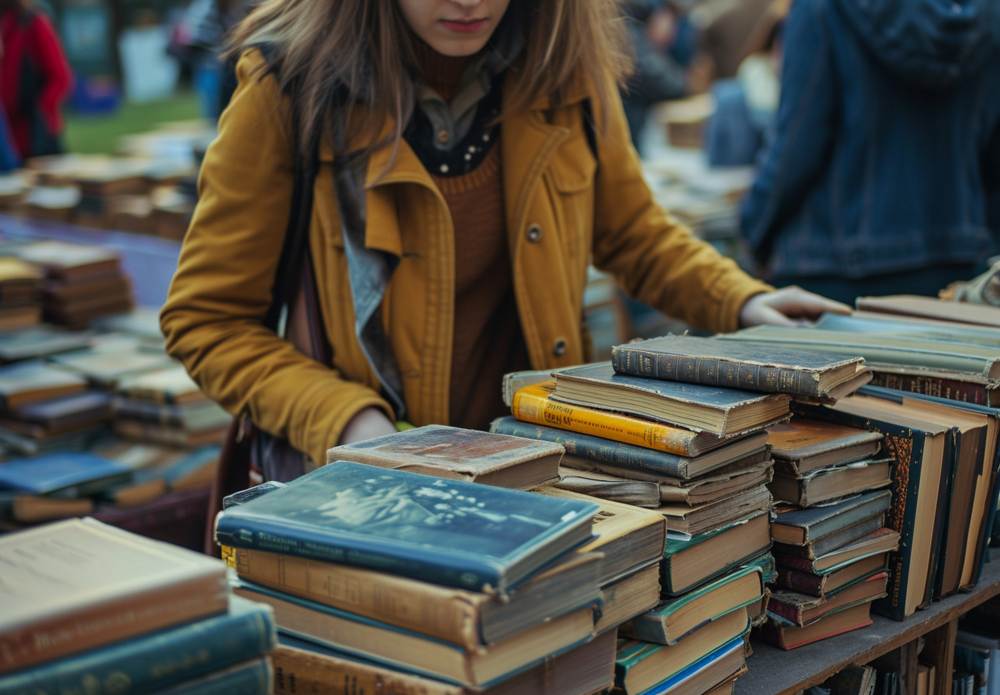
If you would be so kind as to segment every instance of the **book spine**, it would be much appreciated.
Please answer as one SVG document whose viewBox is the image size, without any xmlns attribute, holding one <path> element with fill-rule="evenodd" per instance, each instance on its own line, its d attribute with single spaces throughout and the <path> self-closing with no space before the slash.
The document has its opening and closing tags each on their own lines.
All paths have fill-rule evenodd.
<svg viewBox="0 0 1000 695">
<path fill-rule="evenodd" d="M 241 615 L 209 620 L 145 637 L 124 641 L 107 648 L 87 652 L 0 679 L 0 691 L 8 695 L 63 695 L 70 692 L 86 693 L 90 695 L 118 695 L 114 684 L 124 680 L 129 683 L 128 694 L 135 695 L 157 691 L 266 654 L 274 648 L 277 640 L 271 611 L 260 609 Z"/>
<path fill-rule="evenodd" d="M 895 390 L 915 393 L 985 406 L 989 405 L 990 396 L 986 385 L 943 378 L 916 375 L 898 374 L 874 371 L 871 386 L 879 386 Z"/>
<path fill-rule="evenodd" d="M 825 584 L 825 577 L 789 567 L 779 567 L 774 583 L 780 587 L 811 596 L 822 597 Z"/>
<path fill-rule="evenodd" d="M 274 695 L 297 695 L 303 693 L 338 695 L 349 695 L 373 693 L 384 693 L 388 695 L 464 695 L 464 689 L 408 675 L 396 670 L 336 657 L 279 645 L 271 656 L 274 667 Z"/>
<path fill-rule="evenodd" d="M 495 433 L 562 444 L 568 455 L 628 470 L 643 471 L 665 476 L 679 478 L 685 477 L 687 460 L 680 456 L 603 438 L 566 430 L 560 430 L 520 421 L 512 416 L 496 420 L 490 430 Z"/>
<path fill-rule="evenodd" d="M 458 557 L 440 553 L 430 554 L 425 549 L 409 547 L 371 538 L 337 533 L 330 528 L 319 531 L 290 524 L 285 524 L 254 516 L 245 516 L 238 514 L 243 507 L 238 506 L 220 515 L 216 523 L 215 540 L 220 545 L 283 554 L 380 571 L 451 587 L 477 591 L 505 593 L 502 571 L 497 567 L 468 556 Z"/>
<path fill-rule="evenodd" d="M 616 372 L 641 377 L 763 392 L 815 397 L 821 396 L 818 380 L 802 370 L 786 367 L 772 366 L 723 358 L 709 358 L 694 356 L 664 354 L 645 350 L 639 344 L 613 348 L 612 363 Z"/>
<path fill-rule="evenodd" d="M 480 646 L 480 616 L 478 607 L 467 594 L 445 593 L 439 588 L 389 575 L 357 570 L 301 558 L 239 548 L 235 553 L 237 573 L 241 578 L 335 608 L 450 642 L 471 651 Z"/>
<path fill-rule="evenodd" d="M 130 637 L 225 612 L 227 605 L 227 591 L 224 579 L 212 574 L 176 584 L 165 590 L 161 588 L 136 594 L 118 601 L 90 606 L 0 635 L 0 673 L 56 660 L 69 654 L 117 642 Z"/>
<path fill-rule="evenodd" d="M 767 610 L 772 613 L 788 621 L 797 625 L 802 625 L 802 610 L 797 606 L 783 602 L 777 596 L 772 594 L 768 603 Z"/>
<path fill-rule="evenodd" d="M 218 695 L 222 693 L 230 693 L 242 695 L 271 695 L 274 675 L 270 659 L 265 658 L 256 660 L 239 667 L 232 668 L 226 671 L 184 683 L 162 691 L 158 691 L 158 695 Z"/>
<path fill-rule="evenodd" d="M 536 392 L 521 390 L 515 394 L 512 412 L 518 420 L 575 432 L 682 456 L 693 456 L 691 444 L 696 434 L 690 431 L 623 415 L 555 402 Z"/>
</svg>

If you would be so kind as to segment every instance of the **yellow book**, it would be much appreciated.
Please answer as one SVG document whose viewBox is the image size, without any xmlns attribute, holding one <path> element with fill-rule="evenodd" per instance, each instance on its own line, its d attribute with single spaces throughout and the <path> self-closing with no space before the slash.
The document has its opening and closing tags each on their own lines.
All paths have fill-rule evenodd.
<svg viewBox="0 0 1000 695">
<path fill-rule="evenodd" d="M 512 406 L 512 413 L 518 420 L 598 437 L 685 457 L 692 457 L 718 445 L 723 439 L 711 433 L 700 433 L 682 428 L 608 411 L 556 402 L 550 398 L 555 386 L 554 380 L 543 383 L 524 387 L 515 393 Z"/>
</svg>

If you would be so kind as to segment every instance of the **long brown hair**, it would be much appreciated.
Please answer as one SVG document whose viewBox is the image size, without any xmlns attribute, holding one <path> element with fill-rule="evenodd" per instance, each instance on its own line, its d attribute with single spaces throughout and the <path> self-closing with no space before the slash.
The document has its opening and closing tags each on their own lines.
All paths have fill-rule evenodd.
<svg viewBox="0 0 1000 695">
<path fill-rule="evenodd" d="M 231 41 L 233 55 L 253 46 L 267 46 L 268 63 L 283 90 L 295 98 L 302 142 L 328 127 L 331 106 L 338 92 L 349 109 L 356 105 L 366 108 L 370 115 L 363 126 L 366 133 L 382 133 L 391 119 L 396 125 L 389 142 L 398 143 L 414 107 L 416 63 L 413 46 L 414 38 L 396 0 L 264 0 L 234 32 Z M 519 76 L 513 93 L 505 95 L 509 112 L 520 110 L 547 96 L 557 106 L 577 71 L 592 84 L 598 107 L 605 113 L 617 87 L 627 75 L 632 65 L 626 47 L 626 35 L 616 0 L 511 0 L 504 21 L 516 23 L 526 39 L 523 61 L 518 61 Z M 360 131 L 347 134 L 350 142 L 362 135 L 361 152 L 386 144 L 363 136 Z"/>
</svg>

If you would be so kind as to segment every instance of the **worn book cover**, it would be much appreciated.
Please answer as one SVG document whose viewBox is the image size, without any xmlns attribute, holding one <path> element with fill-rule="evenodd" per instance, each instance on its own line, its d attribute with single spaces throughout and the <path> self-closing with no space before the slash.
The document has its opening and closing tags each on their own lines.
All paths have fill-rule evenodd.
<svg viewBox="0 0 1000 695">
<path fill-rule="evenodd" d="M 279 489 L 224 511 L 216 521 L 216 541 L 221 545 L 269 551 L 368 568 L 465 589 L 505 593 L 555 559 L 591 536 L 592 520 L 600 507 L 588 502 L 549 498 L 529 493 L 337 461 L 309 473 Z"/>
<path fill-rule="evenodd" d="M 0 616 L 0 674 L 21 669 L 226 611 L 227 603 L 225 564 L 207 556 L 135 535 L 90 519 L 57 522 L 0 538 L 5 600 Z"/>
<path fill-rule="evenodd" d="M 883 527 L 851 543 L 811 559 L 801 556 L 801 553 L 784 553 L 785 547 L 780 547 L 776 544 L 772 551 L 776 562 L 781 565 L 818 574 L 831 573 L 859 560 L 888 552 L 894 553 L 900 549 L 900 534 L 892 529 Z"/>
<path fill-rule="evenodd" d="M 656 510 L 667 519 L 668 532 L 672 531 L 693 536 L 708 533 L 754 515 L 759 512 L 770 510 L 772 498 L 766 486 L 761 485 L 725 498 L 693 506 L 683 503 L 665 503 Z"/>
<path fill-rule="evenodd" d="M 732 695 L 732 685 L 734 680 L 747 672 L 744 653 L 745 636 L 735 639 L 706 655 L 666 680 L 643 692 L 643 695 L 670 695 L 674 693 L 706 693 L 706 695 Z"/>
<path fill-rule="evenodd" d="M 87 453 L 66 452 L 49 454 L 33 458 L 15 459 L 0 463 L 0 488 L 38 495 L 53 495 L 63 497 L 87 497 L 106 487 L 124 482 L 131 477 L 133 471 L 120 463 Z"/>
<path fill-rule="evenodd" d="M 883 554 L 865 558 L 849 564 L 838 570 L 825 573 L 815 573 L 782 565 L 776 566 L 777 574 L 774 583 L 777 587 L 812 596 L 822 597 L 853 582 L 885 570 L 887 557 Z"/>
<path fill-rule="evenodd" d="M 781 471 L 777 471 L 769 486 L 775 500 L 803 507 L 811 507 L 852 495 L 886 487 L 891 484 L 891 467 L 892 459 L 885 458 L 874 460 L 865 460 L 812 471 L 800 476 L 788 475 Z"/>
<path fill-rule="evenodd" d="M 772 456 L 777 464 L 797 475 L 802 475 L 812 470 L 873 457 L 879 450 L 882 437 L 879 433 L 796 416 L 786 423 L 781 423 L 768 428 L 768 442 L 771 446 Z"/>
<path fill-rule="evenodd" d="M 764 513 L 719 530 L 693 537 L 689 540 L 671 538 L 667 541 L 661 566 L 661 583 L 663 596 L 678 596 L 720 575 L 728 569 L 739 566 L 767 551 L 771 544 L 768 513 Z"/>
<path fill-rule="evenodd" d="M 45 325 L 25 329 L 0 333 L 0 361 L 9 362 L 42 358 L 55 354 L 83 349 L 91 344 L 93 336 L 87 332 L 73 332 Z"/>
<path fill-rule="evenodd" d="M 888 575 L 883 571 L 857 581 L 832 594 L 822 597 L 817 597 L 786 590 L 772 590 L 767 610 L 778 624 L 806 626 L 818 621 L 825 616 L 840 610 L 844 610 L 864 602 L 869 602 L 885 596 Z"/>
<path fill-rule="evenodd" d="M 327 462 L 346 461 L 434 476 L 513 488 L 524 489 L 559 479 L 558 467 L 564 451 L 560 444 L 517 437 L 436 425 L 431 425 L 330 449 L 327 454 Z"/>
<path fill-rule="evenodd" d="M 169 404 L 181 405 L 208 400 L 188 374 L 184 366 L 174 365 L 167 368 L 151 371 L 120 379 L 117 385 L 118 392 L 129 399 Z"/>
<path fill-rule="evenodd" d="M 771 393 L 781 393 L 831 401 L 849 394 L 871 379 L 871 375 L 862 358 L 847 354 L 838 356 L 794 348 L 784 349 L 729 343 L 711 338 L 688 336 L 667 336 L 614 347 L 612 351 L 612 363 L 616 372 L 641 377 Z"/>
<path fill-rule="evenodd" d="M 610 363 L 599 363 L 554 371 L 556 386 L 552 396 L 556 401 L 623 412 L 721 436 L 738 434 L 765 427 L 787 418 L 790 397 L 784 394 L 764 394 L 712 386 L 645 379 L 616 373 Z"/>
<path fill-rule="evenodd" d="M 115 251 L 88 244 L 79 244 L 54 240 L 45 240 L 21 246 L 14 250 L 14 254 L 23 260 L 36 264 L 44 268 L 49 277 L 69 279 L 82 275 L 104 273 L 119 267 L 119 255 Z"/>
<path fill-rule="evenodd" d="M 782 649 L 789 650 L 855 630 L 870 626 L 872 622 L 870 615 L 872 603 L 866 602 L 833 614 L 822 620 L 805 627 L 795 626 L 781 626 L 770 620 L 760 627 L 757 635 L 763 640 Z"/>
<path fill-rule="evenodd" d="M 642 445 L 611 440 L 609 432 L 607 437 L 527 422 L 509 416 L 494 421 L 491 426 L 492 432 L 558 443 L 564 447 L 568 456 L 601 464 L 608 467 L 601 469 L 609 473 L 620 471 L 623 477 L 633 477 L 637 474 L 646 474 L 658 480 L 665 477 L 685 480 L 711 472 L 733 462 L 765 451 L 766 433 L 757 433 L 743 437 L 726 439 L 646 422 L 640 423 L 645 426 L 674 430 L 679 436 L 668 436 L 661 441 L 678 445 L 663 448 L 680 449 L 683 453 L 662 451 L 648 446 L 644 442 L 655 441 L 654 437 L 642 436 Z M 558 408 L 576 410 L 560 404 L 553 404 Z"/>
<path fill-rule="evenodd" d="M 815 541 L 889 509 L 892 495 L 886 489 L 862 494 L 827 506 L 807 509 L 789 509 L 780 511 L 772 525 L 772 534 L 776 541 L 802 545 Z"/>
<path fill-rule="evenodd" d="M 89 350 L 76 353 L 61 355 L 52 358 L 55 363 L 71 371 L 84 376 L 94 382 L 106 386 L 114 386 L 121 380 L 127 377 L 173 366 L 177 364 L 165 354 L 149 352 L 131 351 Z"/>
<path fill-rule="evenodd" d="M 922 318 L 1000 328 L 1000 308 L 983 305 L 941 301 L 934 298 L 906 295 L 881 297 L 858 297 L 857 308 L 864 311 Z"/>
<path fill-rule="evenodd" d="M 814 560 L 842 547 L 852 544 L 859 539 L 883 528 L 885 515 L 882 511 L 874 515 L 826 536 L 804 544 L 792 544 L 775 541 L 774 546 L 774 551 L 783 555 L 797 557 Z"/>
<path fill-rule="evenodd" d="M 28 403 L 48 400 L 84 391 L 87 387 L 87 380 L 78 375 L 39 361 L 27 361 L 0 367 L 0 399 L 5 408 L 14 409 Z"/>
</svg>

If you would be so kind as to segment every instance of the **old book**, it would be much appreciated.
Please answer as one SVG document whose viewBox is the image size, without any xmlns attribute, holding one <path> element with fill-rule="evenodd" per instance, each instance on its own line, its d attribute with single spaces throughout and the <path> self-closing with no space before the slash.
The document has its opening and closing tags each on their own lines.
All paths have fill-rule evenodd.
<svg viewBox="0 0 1000 695">
<path fill-rule="evenodd" d="M 742 638 L 737 638 L 699 659 L 673 676 L 645 691 L 641 695 L 732 695 L 734 680 L 748 671 L 745 664 L 744 645 L 746 635 Z"/>
<path fill-rule="evenodd" d="M 666 538 L 666 527 L 664 517 L 659 513 L 551 487 L 541 487 L 536 493 L 559 499 L 593 503 L 600 507 L 594 519 L 593 532 L 596 536 L 575 551 L 579 553 L 599 552 L 604 555 L 598 574 L 598 583 L 604 587 L 662 557 Z"/>
<path fill-rule="evenodd" d="M 774 550 L 782 555 L 802 558 L 812 560 L 853 543 L 863 537 L 882 529 L 885 525 L 885 514 L 880 512 L 872 516 L 855 523 L 841 530 L 805 544 L 788 544 L 777 541 L 773 544 Z"/>
<path fill-rule="evenodd" d="M 274 695 L 292 695 L 305 692 L 315 695 L 344 695 L 344 683 L 350 684 L 351 693 L 385 692 L 394 695 L 474 695 L 546 695 L 555 692 L 565 695 L 591 695 L 612 686 L 616 642 L 613 629 L 587 643 L 563 653 L 485 690 L 472 690 L 404 672 L 397 668 L 359 660 L 344 653 L 285 635 L 279 635 L 280 644 L 272 654 L 275 672 Z"/>
<path fill-rule="evenodd" d="M 42 273 L 39 267 L 14 256 L 6 255 L 0 255 L 0 295 L 6 300 L 6 292 L 11 289 L 15 289 L 18 285 L 24 285 L 30 289 L 37 288 L 40 284 L 42 277 Z"/>
<path fill-rule="evenodd" d="M 0 367 L 0 402 L 8 410 L 17 408 L 26 404 L 53 399 L 84 391 L 87 387 L 86 379 L 62 369 L 36 361 L 28 361 Z"/>
<path fill-rule="evenodd" d="M 786 543 L 802 545 L 816 541 L 888 510 L 891 502 L 891 495 L 889 491 L 882 490 L 863 494 L 824 507 L 811 509 L 791 509 L 779 512 L 771 528 L 774 540 Z"/>
<path fill-rule="evenodd" d="M 486 594 L 449 588 L 392 575 L 286 555 L 236 548 L 236 571 L 241 578 L 272 589 L 451 643 L 469 650 L 500 641 L 542 622 L 592 604 L 601 597 L 597 574 L 601 558 L 596 552 L 570 557 L 524 584 L 506 603 Z"/>
<path fill-rule="evenodd" d="M 900 374 L 884 372 L 876 372 L 870 385 L 903 391 L 992 407 L 1000 407 L 1000 384 L 979 383 L 938 376 L 926 376 L 919 374 Z"/>
<path fill-rule="evenodd" d="M 526 489 L 559 479 L 559 466 L 564 450 L 560 444 L 444 426 L 431 425 L 330 449 L 327 453 L 327 462 L 345 461 L 445 478 L 518 489 Z"/>
<path fill-rule="evenodd" d="M 265 655 L 276 646 L 277 638 L 270 608 L 238 597 L 230 597 L 228 611 L 217 616 L 127 640 L 56 661 L 43 664 L 0 678 L 0 692 L 13 694 L 26 693 L 108 692 L 104 689 L 94 690 L 96 684 L 127 683 L 127 692 L 137 694 L 156 692 Z"/>
<path fill-rule="evenodd" d="M 13 459 L 0 463 L 0 487 L 29 494 L 56 496 L 64 498 L 75 498 L 93 495 L 102 490 L 130 479 L 133 471 L 118 463 L 92 454 L 68 452 L 50 454 L 34 458 Z"/>
<path fill-rule="evenodd" d="M 615 684 L 629 695 L 642 693 L 674 676 L 706 655 L 711 654 L 748 631 L 749 623 L 745 609 L 738 609 L 718 618 L 690 634 L 687 638 L 669 646 L 625 639 L 619 642 L 615 671 Z"/>
<path fill-rule="evenodd" d="M 64 329 L 43 325 L 15 331 L 0 333 L 0 361 L 9 362 L 42 358 L 55 354 L 77 350 L 89 347 L 93 335 L 88 333 L 71 332 Z"/>
<path fill-rule="evenodd" d="M 813 471 L 800 477 L 786 475 L 780 471 L 776 472 L 772 481 L 768 486 L 776 501 L 785 502 L 802 507 L 809 507 L 864 492 L 887 487 L 892 483 L 890 478 L 892 458 L 861 461 Z"/>
<path fill-rule="evenodd" d="M 602 588 L 602 601 L 601 616 L 595 624 L 595 631 L 599 634 L 615 628 L 629 620 L 649 610 L 660 601 L 659 566 L 655 562 Z"/>
<path fill-rule="evenodd" d="M 664 550 L 664 557 L 661 567 L 661 584 L 664 596 L 676 596 L 684 593 L 766 551 L 771 545 L 768 514 L 764 513 L 745 521 L 720 530 L 694 537 L 689 541 L 669 539 Z"/>
<path fill-rule="evenodd" d="M 946 302 L 932 298 L 906 295 L 880 297 L 858 297 L 857 308 L 862 311 L 884 314 L 897 315 L 1000 328 L 1000 308 L 956 302 Z"/>
<path fill-rule="evenodd" d="M 42 318 L 42 310 L 41 305 L 35 304 L 31 304 L 26 306 L 0 306 L 0 331 L 7 331 L 20 329 L 33 326 L 41 322 Z"/>
<path fill-rule="evenodd" d="M 234 418 L 220 406 L 212 401 L 196 401 L 186 405 L 173 405 L 115 397 L 113 404 L 116 418 L 134 420 L 150 424 L 156 424 L 171 428 L 181 429 L 193 433 L 219 429 L 228 426 Z"/>
<path fill-rule="evenodd" d="M 660 506 L 660 485 L 656 482 L 631 480 L 600 472 L 590 472 L 561 467 L 559 480 L 552 484 L 558 488 L 602 499 L 654 510 Z"/>
<path fill-rule="evenodd" d="M 46 304 L 68 312 L 77 311 L 85 311 L 90 308 L 114 301 L 121 297 L 128 297 L 132 290 L 131 284 L 127 277 L 118 272 L 91 277 L 84 282 L 68 284 L 61 281 L 50 280 L 44 286 Z"/>
<path fill-rule="evenodd" d="M 634 478 L 641 474 L 661 478 L 692 479 L 730 464 L 765 452 L 766 434 L 759 433 L 737 438 L 725 439 L 673 428 L 687 443 L 679 447 L 682 453 L 670 453 L 647 446 L 627 443 L 610 439 L 611 434 L 599 436 L 522 421 L 511 416 L 495 420 L 491 426 L 491 432 L 558 443 L 566 449 L 564 460 L 585 461 L 598 465 L 606 472 Z M 669 427 L 647 422 L 642 426 L 653 427 Z M 549 403 L 559 409 L 567 409 L 564 405 Z M 595 411 L 599 416 L 604 417 L 604 412 Z M 652 440 L 643 436 L 643 442 Z M 669 437 L 664 441 L 675 441 Z"/>
<path fill-rule="evenodd" d="M 4 584 L 8 596 L 0 623 L 0 673 L 5 673 L 226 611 L 227 603 L 225 564 L 205 556 L 127 533 L 90 519 L 62 521 L 0 538 L 0 551 L 5 559 Z"/>
<path fill-rule="evenodd" d="M 89 390 L 80 393 L 49 400 L 34 402 L 10 409 L 10 416 L 17 420 L 42 426 L 48 433 L 55 434 L 110 419 L 111 415 L 111 400 L 109 395 L 101 391 Z"/>
<path fill-rule="evenodd" d="M 771 495 L 766 486 L 762 485 L 722 499 L 693 506 L 684 503 L 670 503 L 661 505 L 657 510 L 667 519 L 667 531 L 693 536 L 712 532 L 765 511 L 769 511 L 771 506 Z"/>
<path fill-rule="evenodd" d="M 127 377 L 170 367 L 176 363 L 166 355 L 151 352 L 90 350 L 52 357 L 53 362 L 67 370 L 83 376 L 92 382 L 104 388 L 115 388 L 119 381 Z"/>
<path fill-rule="evenodd" d="M 0 519 L 23 524 L 32 524 L 89 515 L 93 510 L 94 504 L 90 498 L 76 499 L 63 499 L 6 491 L 0 491 Z"/>
<path fill-rule="evenodd" d="M 867 535 L 850 544 L 813 559 L 809 559 L 782 553 L 780 548 L 776 548 L 772 551 L 777 564 L 815 573 L 820 573 L 839 569 L 851 563 L 865 558 L 898 550 L 900 546 L 900 533 L 888 528 L 882 528 Z"/>
<path fill-rule="evenodd" d="M 118 393 L 129 399 L 176 405 L 185 405 L 196 402 L 203 402 L 209 400 L 191 378 L 183 366 L 174 365 L 166 368 L 120 379 L 117 385 Z"/>
<path fill-rule="evenodd" d="M 764 592 L 763 570 L 758 566 L 746 566 L 726 575 L 700 588 L 680 596 L 660 602 L 651 610 L 634 618 L 620 629 L 620 636 L 651 643 L 673 645 L 712 620 L 736 610 L 749 607 L 753 603 L 760 600 Z"/>
<path fill-rule="evenodd" d="M 469 651 L 457 646 L 330 607 L 237 579 L 232 589 L 237 595 L 270 605 L 274 609 L 276 622 L 280 629 L 365 659 L 465 686 L 487 688 L 555 655 L 588 641 L 593 637 L 594 607 L 589 606 L 540 624 L 486 647 Z"/>
<path fill-rule="evenodd" d="M 831 615 L 825 619 L 804 627 L 796 626 L 779 626 L 772 622 L 765 623 L 759 630 L 758 636 L 765 641 L 783 649 L 788 650 L 869 626 L 873 623 L 870 617 L 871 602 L 866 602 Z"/>
<path fill-rule="evenodd" d="M 635 342 L 613 348 L 612 363 L 616 372 L 640 377 L 770 393 L 781 393 L 826 401 L 834 401 L 855 391 L 871 379 L 871 373 L 860 357 L 829 355 L 808 350 L 763 348 L 758 346 L 733 344 L 711 338 L 687 336 L 667 336 L 650 340 Z"/>
<path fill-rule="evenodd" d="M 240 693 L 240 695 L 271 695 L 274 675 L 269 658 L 259 658 L 216 671 L 163 690 L 158 691 L 158 695 L 206 695 L 218 693 Z"/>
<path fill-rule="evenodd" d="M 596 504 L 575 500 L 553 499 L 529 493 L 337 461 L 306 474 L 282 488 L 222 512 L 216 521 L 215 540 L 221 545 L 285 553 L 313 559 L 370 568 L 453 587 L 504 594 L 591 536 Z"/>
<path fill-rule="evenodd" d="M 768 612 L 798 626 L 805 626 L 813 623 L 832 613 L 863 603 L 873 601 L 886 595 L 887 574 L 883 571 L 857 581 L 851 585 L 824 597 L 816 597 L 785 590 L 772 590 L 768 606 Z"/>
<path fill-rule="evenodd" d="M 189 448 L 221 444 L 228 425 L 202 431 L 191 431 L 184 428 L 119 418 L 114 420 L 113 427 L 115 433 L 125 439 L 148 442 L 167 446 Z"/>
<path fill-rule="evenodd" d="M 120 268 L 120 258 L 116 252 L 99 246 L 72 243 L 54 240 L 45 240 L 18 247 L 13 254 L 26 261 L 41 266 L 49 277 L 70 280 L 91 275 L 105 274 Z"/>
<path fill-rule="evenodd" d="M 768 441 L 777 468 L 801 476 L 814 470 L 874 457 L 879 450 L 881 442 L 881 435 L 866 430 L 838 425 L 831 423 L 811 420 L 796 416 L 789 421 L 768 428 Z"/>
<path fill-rule="evenodd" d="M 902 620 L 931 601 L 939 549 L 937 541 L 944 522 L 946 500 L 940 493 L 950 476 L 952 439 L 950 427 L 926 419 L 901 404 L 874 398 L 853 396 L 832 407 L 817 408 L 808 414 L 852 426 L 862 426 L 884 434 L 884 451 L 896 459 L 892 489 L 893 503 L 887 517 L 889 527 L 901 534 L 900 550 L 889 557 L 890 589 L 888 598 L 875 604 L 874 611 L 892 619 Z"/>
<path fill-rule="evenodd" d="M 581 406 L 607 409 L 723 436 L 739 434 L 773 424 L 788 417 L 789 397 L 783 394 L 763 394 L 692 384 L 649 380 L 615 373 L 609 362 L 565 369 L 554 372 L 556 384 L 552 397 L 556 401 Z"/>
<path fill-rule="evenodd" d="M 201 551 L 204 546 L 205 526 L 207 522 L 207 507 L 211 489 L 203 488 L 179 493 L 171 493 L 145 504 L 130 508 L 98 508 L 94 514 L 94 518 L 111 525 L 155 539 L 165 541 L 172 544 Z"/>
<path fill-rule="evenodd" d="M 517 420 L 538 425 L 543 425 L 679 456 L 693 456 L 721 447 L 727 439 L 708 432 L 697 432 L 692 430 L 601 409 L 571 405 L 553 400 L 555 382 L 547 382 L 523 388 L 515 394 L 512 412 Z"/>
<path fill-rule="evenodd" d="M 816 328 L 849 333 L 869 333 L 879 335 L 898 335 L 993 347 L 1000 347 L 1000 328 L 991 327 L 922 318 L 861 311 L 857 311 L 850 315 L 824 314 L 816 324 Z"/>
<path fill-rule="evenodd" d="M 840 589 L 855 581 L 883 571 L 886 566 L 887 556 L 880 554 L 861 559 L 846 565 L 840 569 L 823 573 L 808 572 L 783 565 L 777 565 L 777 576 L 774 583 L 778 587 L 802 594 L 819 597 L 823 597 Z"/>
<path fill-rule="evenodd" d="M 831 695 L 873 695 L 876 682 L 876 669 L 871 666 L 849 666 L 843 669 L 823 683 L 822 687 L 828 689 Z"/>
</svg>

